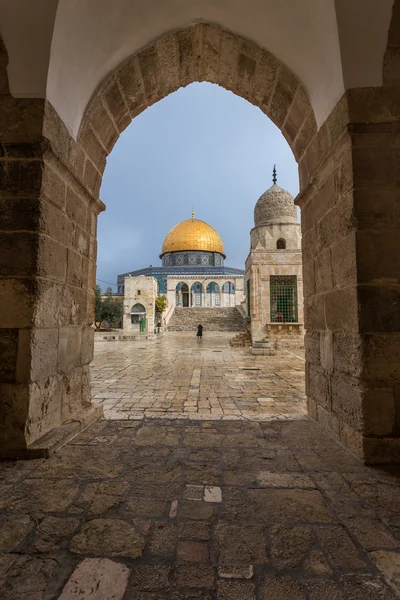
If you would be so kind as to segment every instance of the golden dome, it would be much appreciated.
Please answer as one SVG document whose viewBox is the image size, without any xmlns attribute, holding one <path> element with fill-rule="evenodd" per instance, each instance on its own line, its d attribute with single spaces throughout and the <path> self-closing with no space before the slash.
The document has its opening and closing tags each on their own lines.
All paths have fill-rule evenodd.
<svg viewBox="0 0 400 600">
<path fill-rule="evenodd" d="M 164 253 L 188 250 L 200 250 L 220 253 L 225 257 L 223 243 L 218 233 L 209 225 L 203 221 L 194 218 L 194 214 L 192 212 L 192 218 L 183 221 L 179 223 L 171 229 L 165 238 L 162 248 L 161 257 Z"/>
</svg>

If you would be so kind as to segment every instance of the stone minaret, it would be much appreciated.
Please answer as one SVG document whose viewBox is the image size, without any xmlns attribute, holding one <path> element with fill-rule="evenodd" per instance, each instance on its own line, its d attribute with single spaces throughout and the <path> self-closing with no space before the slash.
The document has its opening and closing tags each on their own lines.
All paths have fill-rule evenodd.
<svg viewBox="0 0 400 600">
<path fill-rule="evenodd" d="M 284 339 L 286 344 L 297 346 L 303 344 L 303 291 L 301 245 L 301 231 L 293 196 L 288 192 L 277 185 L 276 170 L 274 165 L 273 174 L 273 184 L 257 201 L 254 211 L 254 226 L 250 233 L 250 252 L 246 261 L 246 286 L 248 297 L 247 307 L 251 322 L 252 343 L 267 339 L 277 348 Z"/>
</svg>

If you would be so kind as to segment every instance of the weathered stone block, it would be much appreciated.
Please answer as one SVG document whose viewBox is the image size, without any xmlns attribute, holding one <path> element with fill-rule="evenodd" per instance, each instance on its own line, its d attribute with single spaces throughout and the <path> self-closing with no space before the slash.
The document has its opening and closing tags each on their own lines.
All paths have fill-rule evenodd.
<svg viewBox="0 0 400 600">
<path fill-rule="evenodd" d="M 391 224 L 389 222 L 384 229 L 379 230 L 375 229 L 359 230 L 356 234 L 357 270 L 358 281 L 361 283 L 367 283 L 383 279 L 391 280 L 400 279 L 400 252 L 398 251 L 399 239 L 399 232 L 395 222 Z"/>
<path fill-rule="evenodd" d="M 82 332 L 81 358 L 81 364 L 84 365 L 88 364 L 92 361 L 93 357 L 94 345 L 94 331 L 93 327 L 83 327 Z"/>
<path fill-rule="evenodd" d="M 325 308 L 326 324 L 328 328 L 333 331 L 358 331 L 358 314 L 357 291 L 355 287 L 348 287 L 341 289 L 334 289 L 324 295 L 325 303 Z"/>
<path fill-rule="evenodd" d="M 44 100 L 41 98 L 15 98 L 7 94 L 0 95 L 0 129 L 3 143 L 12 142 L 22 142 L 35 141 L 41 138 L 44 114 Z"/>
<path fill-rule="evenodd" d="M 317 365 L 321 363 L 320 344 L 320 332 L 316 331 L 307 331 L 304 338 L 305 350 L 306 363 L 312 363 Z"/>
<path fill-rule="evenodd" d="M 282 65 L 280 65 L 274 92 L 270 107 L 269 115 L 271 119 L 278 127 L 282 126 L 284 122 L 294 98 L 298 86 L 298 82 L 292 73 Z"/>
<path fill-rule="evenodd" d="M 325 300 L 323 295 L 316 296 L 310 296 L 304 298 L 304 318 L 305 328 L 310 331 L 315 330 L 324 330 L 326 325 L 325 314 Z"/>
<path fill-rule="evenodd" d="M 338 243 L 331 246 L 331 256 L 333 280 L 334 287 L 343 287 L 350 284 L 354 284 L 357 280 L 357 263 L 355 243 L 355 233 L 353 232 L 346 237 L 340 240 Z"/>
<path fill-rule="evenodd" d="M 321 426 L 325 428 L 329 431 L 339 436 L 340 428 L 340 422 L 338 417 L 336 416 L 329 410 L 320 405 L 317 405 L 317 414 L 316 419 Z"/>
<path fill-rule="evenodd" d="M 362 338 L 358 333 L 344 332 L 336 332 L 334 335 L 334 369 L 337 371 L 347 373 L 355 377 L 361 376 L 362 370 Z"/>
<path fill-rule="evenodd" d="M 8 231 L 8 232 L 21 230 L 30 231 L 35 231 L 38 229 L 39 217 L 39 203 L 38 199 L 26 198 L 7 198 L 3 199 L 0 199 L 0 212 L 1 218 L 0 227 L 1 231 Z"/>
<path fill-rule="evenodd" d="M 61 419 L 64 421 L 70 418 L 75 414 L 77 414 L 82 407 L 82 367 L 79 366 L 74 368 L 67 373 L 63 374 L 60 381 L 61 387 Z"/>
<path fill-rule="evenodd" d="M 310 364 L 308 367 L 308 384 L 307 395 L 311 396 L 319 405 L 330 408 L 330 404 L 331 400 L 330 395 L 330 379 L 329 374 L 318 365 Z"/>
<path fill-rule="evenodd" d="M 66 198 L 66 213 L 71 220 L 75 223 L 81 226 L 85 226 L 87 215 L 88 208 L 87 204 L 88 204 L 87 200 L 81 196 L 77 195 L 74 191 L 68 188 Z"/>
<path fill-rule="evenodd" d="M 329 291 L 333 288 L 333 279 L 332 272 L 331 255 L 330 248 L 324 250 L 315 257 L 315 284 L 316 294 Z"/>
<path fill-rule="evenodd" d="M 87 158 L 84 165 L 83 182 L 87 186 L 88 190 L 93 196 L 98 197 L 102 179 L 101 178 L 101 174 L 94 165 L 89 158 Z"/>
<path fill-rule="evenodd" d="M 66 191 L 66 186 L 65 182 L 57 172 L 49 165 L 45 164 L 43 172 L 43 176 L 39 184 L 41 183 L 41 196 L 49 200 L 54 204 L 58 206 L 62 209 L 65 207 Z"/>
<path fill-rule="evenodd" d="M 4 383 L 10 383 L 15 381 L 16 377 L 16 368 L 18 344 L 18 329 L 0 329 L 0 381 Z"/>
<path fill-rule="evenodd" d="M 58 363 L 58 368 L 59 372 L 69 371 L 80 364 L 81 352 L 82 331 L 80 327 L 61 327 L 59 331 Z"/>
<path fill-rule="evenodd" d="M 40 235 L 39 238 L 37 268 L 37 274 L 42 277 L 48 278 L 62 283 L 66 281 L 67 258 L 67 248 L 62 244 L 46 236 Z"/>
<path fill-rule="evenodd" d="M 63 211 L 58 209 L 46 199 L 40 201 L 40 209 L 39 230 L 55 240 L 67 246 L 71 246 L 73 242 L 73 224 Z"/>
<path fill-rule="evenodd" d="M 79 140 L 81 145 L 85 152 L 91 160 L 100 170 L 104 169 L 106 160 L 106 152 L 103 146 L 98 139 L 90 125 L 86 123 L 86 125 L 81 133 Z"/>
<path fill-rule="evenodd" d="M 303 263 L 303 273 L 304 295 L 307 296 L 313 296 L 316 290 L 315 277 L 315 264 L 313 258 Z"/>
<path fill-rule="evenodd" d="M 60 376 L 56 375 L 46 379 L 29 384 L 29 412 L 25 434 L 27 445 L 38 439 L 53 429 L 59 426 L 61 422 L 61 391 Z"/>
<path fill-rule="evenodd" d="M 219 83 L 219 61 L 220 39 L 220 29 L 214 26 L 207 24 L 203 24 L 202 27 L 203 32 L 202 57 L 202 72 L 204 80 L 214 83 Z"/>
<path fill-rule="evenodd" d="M 17 232 L 15 233 L 0 233 L 0 276 L 6 277 L 12 275 L 21 277 L 26 276 L 30 276 L 35 272 L 36 268 L 37 257 L 39 242 L 38 236 L 34 233 Z"/>
<path fill-rule="evenodd" d="M 115 124 L 120 134 L 131 121 L 127 106 L 125 102 L 117 79 L 113 79 L 107 85 L 103 92 L 103 97 L 106 105 L 113 118 Z"/>
<path fill-rule="evenodd" d="M 385 387 L 384 383 L 381 387 L 376 387 L 365 391 L 363 398 L 363 408 L 364 436 L 389 436 L 394 434 L 396 417 L 395 410 L 394 391 L 393 387 Z"/>
<path fill-rule="evenodd" d="M 227 31 L 222 30 L 220 31 L 219 72 L 219 79 L 220 83 L 225 89 L 232 90 L 234 89 L 235 75 L 236 75 L 235 62 L 237 58 L 238 44 L 237 36 Z"/>
<path fill-rule="evenodd" d="M 327 330 L 320 333 L 320 349 L 321 365 L 323 369 L 329 372 L 332 372 L 334 367 L 334 335 L 331 331 Z"/>
<path fill-rule="evenodd" d="M 360 331 L 365 332 L 400 332 L 400 312 L 398 308 L 400 305 L 400 285 L 375 285 L 363 286 L 359 285 L 357 289 L 359 306 Z"/>
<path fill-rule="evenodd" d="M 165 95 L 175 91 L 180 87 L 179 68 L 179 50 L 177 40 L 175 35 L 167 35 L 156 42 L 156 50 L 160 67 L 160 71 L 162 78 L 162 85 Z"/>
<path fill-rule="evenodd" d="M 357 431 L 362 432 L 363 428 L 363 420 L 362 407 L 365 388 L 361 381 L 357 378 L 352 377 L 344 374 L 334 372 L 331 378 L 332 412 L 338 416 L 342 422 L 345 422 Z"/>
<path fill-rule="evenodd" d="M 119 80 L 124 97 L 129 109 L 131 118 L 133 118 L 142 112 L 148 105 L 143 81 L 137 57 L 136 56 L 128 59 L 117 72 L 118 81 Z"/>
<path fill-rule="evenodd" d="M 82 265 L 82 256 L 74 251 L 68 248 L 67 253 L 67 273 L 66 280 L 67 284 L 77 287 L 82 287 L 83 280 Z"/>
<path fill-rule="evenodd" d="M 102 96 L 100 93 L 90 105 L 86 115 L 87 122 L 90 123 L 96 135 L 102 144 L 107 153 L 111 152 L 112 149 L 119 136 L 119 134 L 114 123 L 103 102 Z"/>
<path fill-rule="evenodd" d="M 7 328 L 18 328 L 29 327 L 33 321 L 34 310 L 37 299 L 36 294 L 37 284 L 31 279 L 2 279 L 0 282 L 0 305 L 2 308 L 2 327 Z"/>
<path fill-rule="evenodd" d="M 400 381 L 400 333 L 386 334 L 365 334 L 362 336 L 363 344 L 363 377 L 368 380 L 377 380 L 389 382 Z"/>
<path fill-rule="evenodd" d="M 150 47 L 138 53 L 138 61 L 144 84 L 145 93 L 148 103 L 151 104 L 160 99 L 161 95 L 161 83 L 160 70 L 157 53 L 154 47 Z"/>
<path fill-rule="evenodd" d="M 42 329 L 35 328 L 33 329 L 24 329 L 20 330 L 18 344 L 17 375 L 18 382 L 38 381 L 49 377 L 57 373 L 58 328 Z"/>
</svg>

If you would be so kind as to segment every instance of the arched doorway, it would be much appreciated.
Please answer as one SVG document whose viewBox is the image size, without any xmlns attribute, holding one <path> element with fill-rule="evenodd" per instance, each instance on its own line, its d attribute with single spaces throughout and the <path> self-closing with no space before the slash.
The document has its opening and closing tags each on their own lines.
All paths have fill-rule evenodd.
<svg viewBox="0 0 400 600">
<path fill-rule="evenodd" d="M 146 328 L 146 310 L 144 306 L 139 303 L 135 303 L 137 304 L 133 305 L 130 312 L 132 329 L 142 332 L 144 332 Z"/>
<path fill-rule="evenodd" d="M 203 301 L 204 289 L 203 285 L 199 282 L 195 282 L 191 287 L 191 304 L 189 304 L 193 307 L 199 307 L 203 306 Z"/>
<path fill-rule="evenodd" d="M 391 407 L 395 406 L 395 389 L 391 373 L 384 370 L 370 381 L 366 374 L 375 372 L 368 362 L 373 360 L 366 351 L 375 335 L 378 345 L 383 335 L 396 339 L 399 324 L 392 311 L 397 301 L 395 250 L 381 241 L 381 235 L 370 236 L 365 229 L 377 220 L 375 210 L 378 187 L 390 195 L 378 222 L 387 239 L 387 226 L 397 222 L 393 199 L 398 187 L 395 166 L 398 150 L 381 128 L 382 113 L 394 129 L 398 116 L 398 105 L 393 100 L 399 83 L 394 66 L 397 54 L 388 48 L 381 85 L 382 57 L 372 48 L 379 75 L 370 80 L 362 77 L 363 70 L 370 77 L 370 68 L 351 68 L 352 49 L 348 52 L 336 30 L 336 51 L 325 56 L 318 74 L 310 65 L 311 56 L 319 57 L 318 47 L 299 64 L 288 61 L 292 70 L 263 48 L 269 41 L 248 30 L 243 37 L 206 23 L 197 23 L 181 31 L 177 22 L 171 35 L 160 38 L 158 34 L 138 40 L 134 55 L 124 54 L 118 45 L 113 55 L 116 63 L 107 63 L 99 51 L 99 78 L 80 77 L 89 84 L 85 95 L 77 96 L 78 86 L 69 86 L 69 96 L 60 81 L 77 81 L 65 75 L 64 66 L 85 64 L 94 72 L 93 55 L 88 52 L 86 61 L 72 59 L 58 41 L 69 38 L 56 32 L 47 38 L 54 49 L 49 79 L 41 81 L 34 94 L 10 95 L 6 76 L 3 81 L 10 113 L 5 136 L 6 143 L 15 144 L 12 166 L 5 167 L 7 200 L 41 196 L 33 210 L 43 217 L 20 225 L 19 211 L 12 208 L 9 227 L 16 232 L 9 252 L 9 234 L 5 246 L 12 259 L 6 262 L 4 296 L 16 315 L 3 311 L 2 323 L 12 367 L 3 376 L 6 411 L 4 431 L 6 443 L 16 447 L 29 445 L 72 415 L 66 410 L 53 411 L 63 417 L 43 419 L 45 395 L 32 396 L 32 380 L 15 381 L 18 331 L 32 328 L 30 335 L 44 336 L 48 327 L 61 330 L 46 353 L 59 355 L 55 369 L 39 370 L 34 382 L 40 390 L 60 377 L 64 348 L 71 345 L 57 340 L 89 339 L 82 352 L 79 346 L 67 364 L 82 374 L 91 360 L 91 320 L 93 316 L 93 288 L 95 276 L 97 216 L 104 208 L 98 194 L 107 155 L 131 120 L 148 106 L 190 82 L 210 80 L 242 96 L 264 111 L 280 128 L 299 162 L 301 194 L 297 201 L 302 208 L 303 249 L 308 357 L 320 357 L 320 343 L 328 346 L 315 364 L 309 359 L 309 411 L 361 456 L 376 455 L 377 462 L 391 461 L 398 449 L 398 432 L 393 409 L 388 410 L 388 427 L 375 417 L 379 401 L 372 401 L 384 380 L 388 385 Z M 38 253 L 36 245 L 20 261 L 14 250 L 27 231 L 41 237 Z M 324 361 L 327 356 L 340 356 L 341 336 L 351 335 L 353 366 L 347 361 Z M 65 211 L 74 223 L 75 234 L 62 237 L 57 225 Z M 389 342 L 379 364 L 390 365 L 394 355 Z M 339 74 L 330 93 L 322 74 Z M 44 345 L 32 345 L 31 364 L 38 360 Z M 37 150 L 45 139 L 46 158 L 39 152 L 32 163 L 32 142 Z M 26 394 L 23 411 L 16 410 L 15 394 Z M 90 402 L 89 385 L 81 394 L 81 408 Z M 66 12 L 46 21 L 62 25 L 66 18 Z M 325 19 L 333 28 L 346 21 L 341 13 L 339 19 Z M 29 126 L 21 117 L 28 105 L 32 111 Z M 307 91 L 298 78 L 307 79 L 313 103 L 311 107 Z M 375 40 L 383 53 L 386 44 L 368 34 L 368 44 Z M 77 26 L 76 12 L 72 9 L 70 25 Z M 342 257 L 349 258 L 349 268 L 341 268 Z M 315 98 L 330 100 L 318 108 Z M 361 268 L 355 268 L 360 256 L 365 256 Z M 315 32 L 326 31 L 318 20 Z M 350 412 L 345 405 L 353 403 L 358 409 Z M 236 22 L 248 23 L 244 12 Z M 387 25 L 382 22 L 381 33 L 386 37 Z M 88 31 L 82 22 L 82 42 Z M 37 64 L 25 60 L 28 71 Z M 357 73 L 355 80 L 340 73 Z M 221 11 L 220 22 L 230 26 Z M 366 43 L 358 31 L 355 40 Z M 300 41 L 299 48 L 314 48 Z M 193 21 L 188 14 L 180 23 Z M 44 65 L 36 70 L 43 77 Z M 354 11 L 358 20 L 364 11 Z M 277 35 L 277 39 L 287 40 L 289 36 Z M 377 3 L 376 19 L 382 11 Z M 48 103 L 42 102 L 49 89 Z M 81 42 L 74 47 L 82 53 Z M 383 162 L 377 167 L 376 156 Z M 341 401 L 348 394 L 350 402 Z"/>
<path fill-rule="evenodd" d="M 189 307 L 189 288 L 186 282 L 180 282 L 176 287 L 176 306 L 179 307 Z"/>
<path fill-rule="evenodd" d="M 211 282 L 207 285 L 206 292 L 206 307 L 221 307 L 221 299 L 220 286 L 215 282 Z"/>
<path fill-rule="evenodd" d="M 222 305 L 225 307 L 234 307 L 235 305 L 235 287 L 233 283 L 231 282 L 227 282 L 223 284 L 222 289 Z"/>
</svg>

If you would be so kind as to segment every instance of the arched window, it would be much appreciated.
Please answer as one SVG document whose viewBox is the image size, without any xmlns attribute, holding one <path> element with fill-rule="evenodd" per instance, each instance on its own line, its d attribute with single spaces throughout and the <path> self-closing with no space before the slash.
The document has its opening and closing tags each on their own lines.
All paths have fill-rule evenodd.
<svg viewBox="0 0 400 600">
<path fill-rule="evenodd" d="M 140 328 L 141 331 L 144 330 L 144 325 L 146 321 L 146 309 L 142 304 L 138 303 L 133 305 L 130 312 L 131 318 L 131 322 L 135 327 Z"/>
<path fill-rule="evenodd" d="M 204 290 L 203 285 L 199 282 L 195 282 L 191 287 L 191 306 L 194 306 L 199 307 L 203 305 L 203 294 Z"/>
<path fill-rule="evenodd" d="M 176 287 L 176 306 L 181 307 L 189 307 L 189 289 L 188 285 L 184 282 L 180 282 Z"/>
<path fill-rule="evenodd" d="M 286 249 L 286 240 L 282 238 L 279 238 L 277 242 L 277 249 Z"/>
<path fill-rule="evenodd" d="M 206 306 L 212 307 L 213 306 L 221 306 L 221 301 L 220 286 L 215 282 L 211 282 L 207 285 L 206 292 Z"/>
</svg>

